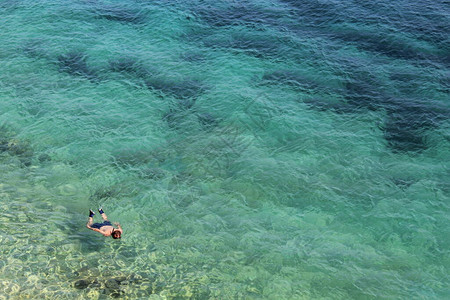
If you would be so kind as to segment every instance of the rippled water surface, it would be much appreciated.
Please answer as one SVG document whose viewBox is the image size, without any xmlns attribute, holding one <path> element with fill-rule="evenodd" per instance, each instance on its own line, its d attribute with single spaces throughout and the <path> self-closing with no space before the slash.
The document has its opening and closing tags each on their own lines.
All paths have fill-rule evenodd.
<svg viewBox="0 0 450 300">
<path fill-rule="evenodd" d="M 449 3 L 445 1 L 319 1 L 315 0 L 181 1 L 37 1 L 2 0 L 0 10 L 0 299 L 446 299 L 450 298 L 449 273 L 450 200 Z M 110 219 L 121 223 L 125 233 L 120 241 L 103 237 L 85 227 L 89 208 L 95 209 L 102 204 Z"/>
</svg>

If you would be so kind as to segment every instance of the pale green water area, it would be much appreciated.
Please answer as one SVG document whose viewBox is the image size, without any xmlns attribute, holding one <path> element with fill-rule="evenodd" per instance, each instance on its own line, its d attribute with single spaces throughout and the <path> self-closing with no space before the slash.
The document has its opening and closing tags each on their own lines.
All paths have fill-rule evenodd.
<svg viewBox="0 0 450 300">
<path fill-rule="evenodd" d="M 449 2 L 442 1 L 320 1 L 316 0 L 178 1 L 1 0 L 0 5 L 0 299 L 450 299 L 449 271 L 450 261 L 450 201 Z M 86 229 L 89 208 L 96 210 L 101 204 L 111 221 L 121 222 L 125 234 L 119 241 Z"/>
</svg>

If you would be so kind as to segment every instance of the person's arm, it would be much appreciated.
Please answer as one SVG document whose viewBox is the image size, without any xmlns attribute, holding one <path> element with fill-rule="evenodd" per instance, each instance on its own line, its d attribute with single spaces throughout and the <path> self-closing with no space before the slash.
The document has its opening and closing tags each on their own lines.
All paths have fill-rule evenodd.
<svg viewBox="0 0 450 300">
<path fill-rule="evenodd" d="M 98 232 L 102 233 L 104 236 L 104 233 L 100 230 L 97 228 L 92 228 L 91 226 L 92 222 L 88 222 L 86 225 L 87 228 L 92 230 Z"/>
<path fill-rule="evenodd" d="M 113 224 L 116 225 L 118 229 L 122 234 L 123 232 L 122 228 L 120 224 L 121 223 L 116 222 Z"/>
<path fill-rule="evenodd" d="M 92 228 L 88 223 L 87 228 L 88 228 L 92 230 L 100 233 L 105 236 L 109 236 L 109 234 L 104 232 L 99 229 L 95 228 Z"/>
</svg>

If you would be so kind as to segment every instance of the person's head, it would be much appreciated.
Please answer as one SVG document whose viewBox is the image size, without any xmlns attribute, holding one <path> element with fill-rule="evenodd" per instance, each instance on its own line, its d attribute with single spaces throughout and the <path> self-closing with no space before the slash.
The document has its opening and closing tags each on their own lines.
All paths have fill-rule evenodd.
<svg viewBox="0 0 450 300">
<path fill-rule="evenodd" d="M 111 235 L 112 237 L 112 238 L 116 239 L 120 239 L 121 237 L 121 232 L 118 230 L 114 230 Z"/>
</svg>

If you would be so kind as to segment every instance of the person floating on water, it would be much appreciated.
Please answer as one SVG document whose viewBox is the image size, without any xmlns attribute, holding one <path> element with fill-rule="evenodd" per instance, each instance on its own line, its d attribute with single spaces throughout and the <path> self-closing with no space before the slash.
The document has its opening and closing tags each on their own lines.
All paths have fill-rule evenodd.
<svg viewBox="0 0 450 300">
<path fill-rule="evenodd" d="M 107 215 L 104 212 L 101 206 L 98 211 L 101 215 L 104 222 L 102 223 L 93 223 L 93 217 L 95 214 L 90 208 L 89 211 L 89 218 L 87 224 L 86 223 L 87 228 L 92 229 L 90 230 L 96 231 L 107 237 L 107 236 L 111 236 L 115 239 L 120 239 L 123 231 L 119 223 L 115 222 L 114 225 L 116 225 L 117 229 L 112 226 L 111 222 L 107 219 Z"/>
</svg>

